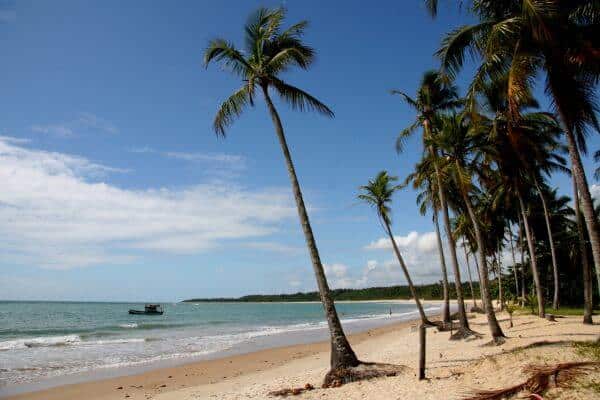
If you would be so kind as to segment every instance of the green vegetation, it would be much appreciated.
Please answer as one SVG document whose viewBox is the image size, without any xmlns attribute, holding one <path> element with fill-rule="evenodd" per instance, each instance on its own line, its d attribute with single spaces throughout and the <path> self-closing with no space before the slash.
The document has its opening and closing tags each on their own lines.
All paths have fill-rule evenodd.
<svg viewBox="0 0 600 400">
<path fill-rule="evenodd" d="M 584 316 L 584 308 L 582 307 L 576 308 L 578 307 L 559 307 L 559 309 L 550 308 L 546 308 L 546 313 L 561 316 Z M 533 314 L 537 314 L 537 309 L 535 306 L 532 308 L 520 308 L 521 310 L 530 312 Z M 600 315 L 600 309 L 597 309 L 592 312 L 592 315 Z"/>
<path fill-rule="evenodd" d="M 375 287 L 360 289 L 339 289 L 331 290 L 331 294 L 334 300 L 339 301 L 352 301 L 385 300 L 411 299 L 410 289 L 406 286 L 391 286 L 389 287 Z M 300 292 L 291 294 L 257 295 L 248 295 L 236 298 L 199 298 L 184 300 L 184 302 L 289 302 L 320 301 L 318 292 Z M 415 288 L 420 298 L 428 300 L 442 300 L 442 286 L 439 282 L 438 284 L 418 285 Z M 455 299 L 455 291 L 450 291 L 450 297 Z"/>
</svg>

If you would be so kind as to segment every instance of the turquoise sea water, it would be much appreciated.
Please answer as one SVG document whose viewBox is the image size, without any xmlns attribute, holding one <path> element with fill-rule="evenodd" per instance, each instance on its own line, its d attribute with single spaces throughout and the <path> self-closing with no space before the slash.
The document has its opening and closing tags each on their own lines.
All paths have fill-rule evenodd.
<svg viewBox="0 0 600 400">
<path fill-rule="evenodd" d="M 165 360 L 186 360 L 211 357 L 225 351 L 234 352 L 238 348 L 248 352 L 255 343 L 264 347 L 323 339 L 328 336 L 320 303 L 187 303 L 164 304 L 165 314 L 161 316 L 128 315 L 129 308 L 142 309 L 144 304 L 119 303 L 47 302 L 0 302 L 0 387 L 30 383 L 46 379 L 93 370 L 146 365 Z M 360 302 L 336 304 L 345 329 L 355 331 L 415 317 L 415 307 L 411 304 Z M 436 308 L 431 306 L 430 311 L 435 312 Z"/>
</svg>

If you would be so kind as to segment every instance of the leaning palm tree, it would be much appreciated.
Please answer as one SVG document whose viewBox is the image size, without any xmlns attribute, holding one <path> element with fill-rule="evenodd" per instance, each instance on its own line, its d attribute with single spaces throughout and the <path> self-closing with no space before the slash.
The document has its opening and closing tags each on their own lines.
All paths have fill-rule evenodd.
<svg viewBox="0 0 600 400">
<path fill-rule="evenodd" d="M 411 135 L 419 128 L 423 129 L 423 140 L 426 141 L 435 134 L 434 120 L 442 113 L 454 109 L 462 104 L 458 97 L 457 90 L 454 86 L 443 84 L 437 71 L 427 71 L 423 77 L 415 99 L 400 90 L 392 90 L 392 94 L 400 95 L 403 99 L 417 114 L 417 119 L 407 128 L 400 133 L 395 147 L 399 153 L 403 150 L 403 142 L 405 138 Z M 442 175 L 439 170 L 437 149 L 430 145 L 425 147 L 432 161 L 437 192 L 438 200 L 442 214 L 455 281 L 455 286 L 457 298 L 459 322 L 460 326 L 456 337 L 462 336 L 467 337 L 475 333 L 470 330 L 465 310 L 463 289 L 461 282 L 461 275 L 457 257 L 456 244 L 453 237 L 443 179 Z"/>
<path fill-rule="evenodd" d="M 480 280 L 480 289 L 490 331 L 494 342 L 499 343 L 503 342 L 504 335 L 496 318 L 491 301 L 488 264 L 486 258 L 486 243 L 483 233 L 481 216 L 477 215 L 474 200 L 477 189 L 473 182 L 474 175 L 479 174 L 483 166 L 481 162 L 482 155 L 488 152 L 488 146 L 480 132 L 476 131 L 477 125 L 469 125 L 463 116 L 454 115 L 442 117 L 440 123 L 442 127 L 439 134 L 428 140 L 441 151 L 444 162 L 441 166 L 454 182 L 459 189 L 462 199 L 472 226 L 478 249 Z"/>
<path fill-rule="evenodd" d="M 372 206 L 376 211 L 380 224 L 387 234 L 392 244 L 393 249 L 402 269 L 415 302 L 423 324 L 429 326 L 433 325 L 427 318 L 410 275 L 395 239 L 391 229 L 391 203 L 393 194 L 403 186 L 393 184 L 398 178 L 393 176 L 389 176 L 386 171 L 382 171 L 372 180 L 366 185 L 359 188 L 363 191 L 357 197 Z"/>
<path fill-rule="evenodd" d="M 211 40 L 205 52 L 204 61 L 206 66 L 213 61 L 220 62 L 243 81 L 243 86 L 221 104 L 214 121 L 214 129 L 218 135 L 225 136 L 227 127 L 241 114 L 245 107 L 254 105 L 257 90 L 262 93 L 275 128 L 275 132 L 282 150 L 291 182 L 300 220 L 316 277 L 318 287 L 328 324 L 331 338 L 331 370 L 335 371 L 356 366 L 360 364 L 343 331 L 331 294 L 312 230 L 290 152 L 286 140 L 282 123 L 271 97 L 271 91 L 276 92 L 284 102 L 301 111 L 310 110 L 316 111 L 329 117 L 333 117 L 333 112 L 324 104 L 308 93 L 284 81 L 279 75 L 295 66 L 305 70 L 313 63 L 315 51 L 303 42 L 302 37 L 308 21 L 302 21 L 282 30 L 285 12 L 282 8 L 272 10 L 261 8 L 251 16 L 245 28 L 246 51 L 240 51 L 231 43 L 223 39 Z"/>
</svg>

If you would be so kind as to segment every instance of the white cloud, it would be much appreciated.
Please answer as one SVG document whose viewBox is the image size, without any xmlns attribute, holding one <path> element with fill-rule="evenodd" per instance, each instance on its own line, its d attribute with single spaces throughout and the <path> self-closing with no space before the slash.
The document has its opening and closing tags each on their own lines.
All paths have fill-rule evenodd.
<svg viewBox="0 0 600 400">
<path fill-rule="evenodd" d="M 45 125 L 33 125 L 31 128 L 32 132 L 39 133 L 50 135 L 57 137 L 64 138 L 73 137 L 74 133 L 72 129 L 65 125 L 59 124 L 49 124 Z"/>
<path fill-rule="evenodd" d="M 0 181 L 3 187 L 0 193 L 0 236 L 3 246 L 0 262 L 26 263 L 49 268 L 67 268 L 110 263 L 126 263 L 147 250 L 175 253 L 197 253 L 216 247 L 223 240 L 241 240 L 254 239 L 274 233 L 281 220 L 294 217 L 295 211 L 287 189 L 276 189 L 249 190 L 233 182 L 202 184 L 176 190 L 165 188 L 151 188 L 143 190 L 128 190 L 100 181 L 106 174 L 122 170 L 95 163 L 81 157 L 27 148 L 20 143 L 0 138 Z"/>
<path fill-rule="evenodd" d="M 600 185 L 594 184 L 590 186 L 590 193 L 594 200 L 600 199 Z"/>
<path fill-rule="evenodd" d="M 356 283 L 354 278 L 349 275 L 349 268 L 345 264 L 337 263 L 332 264 L 325 264 L 323 265 L 328 282 L 331 288 L 349 288 L 354 287 Z"/>
<path fill-rule="evenodd" d="M 195 163 L 213 163 L 220 164 L 221 166 L 225 165 L 230 168 L 239 170 L 244 169 L 246 159 L 242 156 L 233 154 L 219 153 L 189 152 L 165 151 L 159 151 L 147 146 L 135 148 L 129 150 L 133 153 L 144 154 L 157 154 L 163 157 L 183 161 Z"/>
<path fill-rule="evenodd" d="M 428 252 L 437 250 L 437 241 L 435 232 L 428 232 L 421 235 L 414 230 L 405 236 L 394 236 L 395 241 L 400 249 L 405 248 L 413 248 L 415 247 L 421 251 Z M 391 250 L 392 246 L 391 241 L 387 238 L 383 237 L 369 244 L 364 247 L 369 250 Z"/>
<path fill-rule="evenodd" d="M 248 248 L 278 253 L 289 254 L 297 254 L 304 250 L 297 247 L 287 245 L 280 243 L 267 241 L 263 241 L 259 242 L 252 241 L 250 242 L 243 243 L 243 246 Z"/>
<path fill-rule="evenodd" d="M 77 118 L 66 122 L 46 124 L 36 124 L 31 126 L 31 130 L 36 133 L 39 133 L 61 138 L 68 138 L 84 132 L 98 132 L 108 134 L 114 134 L 118 133 L 117 127 L 108 121 L 97 116 L 91 113 L 80 113 Z"/>
</svg>

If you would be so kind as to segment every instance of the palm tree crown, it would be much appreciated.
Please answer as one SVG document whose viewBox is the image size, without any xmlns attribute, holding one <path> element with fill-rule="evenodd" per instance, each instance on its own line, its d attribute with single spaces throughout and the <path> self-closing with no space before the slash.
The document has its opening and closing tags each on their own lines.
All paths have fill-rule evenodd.
<svg viewBox="0 0 600 400">
<path fill-rule="evenodd" d="M 403 186 L 397 185 L 393 183 L 399 179 L 397 177 L 388 175 L 387 171 L 380 171 L 375 179 L 369 181 L 367 185 L 359 187 L 362 191 L 362 193 L 358 195 L 358 198 L 371 205 L 376 211 L 381 220 L 385 224 L 391 224 L 391 210 L 390 206 L 393 194 Z"/>
<path fill-rule="evenodd" d="M 308 22 L 302 21 L 282 30 L 282 25 L 285 15 L 285 10 L 281 8 L 273 10 L 262 8 L 252 15 L 245 27 L 245 51 L 238 50 L 233 43 L 219 38 L 211 40 L 205 52 L 204 61 L 206 67 L 212 60 L 220 62 L 243 80 L 244 85 L 222 103 L 214 120 L 214 130 L 219 135 L 225 135 L 225 130 L 243 111 L 245 107 L 254 105 L 255 92 L 257 87 L 265 91 L 270 87 L 274 88 L 281 98 L 295 109 L 316 111 L 329 117 L 333 117 L 333 112 L 324 104 L 308 93 L 282 80 L 278 75 L 295 67 L 305 70 L 314 62 L 315 51 L 301 40 Z"/>
</svg>

